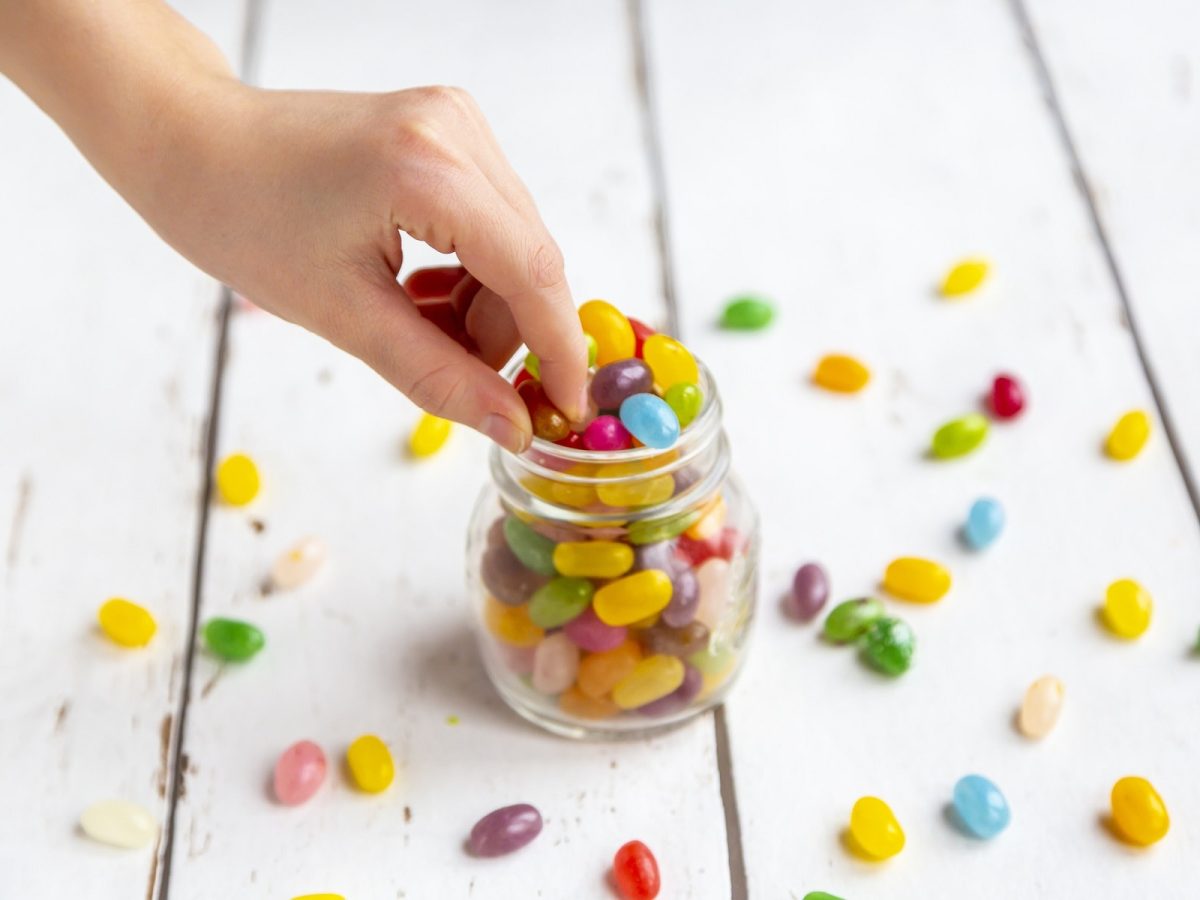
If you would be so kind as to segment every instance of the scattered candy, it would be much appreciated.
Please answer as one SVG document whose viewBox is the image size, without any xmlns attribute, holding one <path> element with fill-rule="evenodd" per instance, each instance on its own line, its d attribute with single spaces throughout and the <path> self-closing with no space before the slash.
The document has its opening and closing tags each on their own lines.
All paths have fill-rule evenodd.
<svg viewBox="0 0 1200 900">
<path fill-rule="evenodd" d="M 594 608 L 601 621 L 609 625 L 628 625 L 659 612 L 666 607 L 671 598 L 672 586 L 670 578 L 662 570 L 644 570 L 608 583 L 596 591 L 594 597 Z"/>
<path fill-rule="evenodd" d="M 794 576 L 791 593 L 787 596 L 787 608 L 791 615 L 802 621 L 808 621 L 815 617 L 826 604 L 829 594 L 829 585 L 827 573 L 818 563 L 806 563 L 799 568 Z"/>
<path fill-rule="evenodd" d="M 1005 522 L 1004 508 L 996 500 L 989 498 L 980 498 L 973 503 L 969 511 L 963 530 L 963 535 L 968 545 L 975 550 L 985 549 L 997 539 L 1003 529 Z"/>
<path fill-rule="evenodd" d="M 344 896 L 339 894 L 325 893 L 319 893 L 317 894 L 311 894 L 303 895 L 292 898 L 292 900 L 345 900 Z"/>
<path fill-rule="evenodd" d="M 837 896 L 823 891 L 814 891 L 806 893 L 802 899 L 803 900 L 843 900 L 843 898 Z"/>
<path fill-rule="evenodd" d="M 215 655 L 225 660 L 238 662 L 247 661 L 260 652 L 265 644 L 265 637 L 262 631 L 251 624 L 237 620 L 217 617 L 209 620 L 203 627 L 203 638 L 209 650 Z"/>
<path fill-rule="evenodd" d="M 370 793 L 380 793 L 390 786 L 394 778 L 394 763 L 390 752 L 386 744 L 376 736 L 367 734 L 359 737 L 349 746 L 346 755 L 346 761 L 354 782 L 360 790 Z"/>
<path fill-rule="evenodd" d="M 759 330 L 769 325 L 774 318 L 774 307 L 762 297 L 747 295 L 730 300 L 724 309 L 721 319 L 722 327 L 735 330 Z"/>
<path fill-rule="evenodd" d="M 287 748 L 278 759 L 274 771 L 274 792 L 278 801 L 285 805 L 298 805 L 304 803 L 314 795 L 325 779 L 327 768 L 327 761 L 323 750 L 312 741 L 302 740 Z"/>
<path fill-rule="evenodd" d="M 962 777 L 956 784 L 953 791 L 953 806 L 960 822 L 971 834 L 982 839 L 992 839 L 1009 825 L 1011 817 L 1009 806 L 1001 791 L 988 779 L 976 773 Z"/>
<path fill-rule="evenodd" d="M 323 565 L 327 556 L 326 546 L 319 538 L 309 537 L 300 541 L 291 548 L 279 556 L 273 566 L 271 576 L 273 585 L 278 589 L 285 590 L 296 588 L 310 580 Z"/>
<path fill-rule="evenodd" d="M 863 656 L 872 667 L 885 674 L 895 676 L 903 674 L 910 667 L 915 647 L 915 638 L 909 626 L 900 620 L 885 617 L 877 619 L 869 624 L 863 634 Z"/>
<path fill-rule="evenodd" d="M 1111 631 L 1118 636 L 1130 639 L 1139 637 L 1145 632 L 1150 623 L 1153 605 L 1151 595 L 1135 581 L 1130 579 L 1121 579 L 1109 585 L 1106 592 L 1103 611 L 1105 622 Z"/>
<path fill-rule="evenodd" d="M 1170 824 L 1169 816 L 1163 800 L 1150 782 L 1141 777 L 1127 776 L 1114 783 L 1111 794 L 1112 821 L 1117 831 L 1128 842 L 1141 846 L 1148 846 L 1160 840 L 1167 834 Z"/>
<path fill-rule="evenodd" d="M 925 559 L 913 557 L 903 557 L 892 561 L 887 567 L 883 583 L 884 589 L 897 598 L 912 602 L 929 603 L 939 600 L 949 591 L 951 584 L 951 576 L 947 570 L 935 562 Z"/>
<path fill-rule="evenodd" d="M 533 841 L 541 833 L 543 821 L 539 811 L 531 805 L 522 803 L 500 808 L 486 815 L 477 822 L 471 831 L 468 843 L 471 854 L 477 857 L 496 857 L 516 851 Z"/>
<path fill-rule="evenodd" d="M 666 449 L 673 445 L 680 435 L 680 423 L 674 411 L 663 399 L 654 394 L 642 393 L 627 397 L 620 405 L 620 421 L 629 432 L 646 446 L 658 449 Z"/>
<path fill-rule="evenodd" d="M 1106 451 L 1111 458 L 1120 461 L 1130 461 L 1139 454 L 1148 439 L 1151 427 L 1149 417 L 1145 411 L 1136 410 L 1124 414 L 1115 425 L 1107 438 Z"/>
<path fill-rule="evenodd" d="M 852 356 L 834 354 L 825 356 L 820 360 L 813 374 L 813 380 L 816 385 L 831 391 L 845 393 L 859 392 L 869 381 L 870 373 L 866 366 Z"/>
<path fill-rule="evenodd" d="M 156 632 L 157 627 L 153 616 L 144 608 L 123 598 L 110 598 L 100 608 L 98 614 L 99 624 L 104 633 L 117 644 L 127 647 L 139 647 L 147 645 Z"/>
<path fill-rule="evenodd" d="M 242 506 L 248 504 L 257 496 L 260 486 L 260 479 L 257 467 L 251 458 L 245 454 L 237 453 L 226 457 L 219 465 L 216 472 L 216 484 L 218 492 L 225 503 L 235 506 Z"/>
<path fill-rule="evenodd" d="M 657 862 L 652 852 L 643 842 L 634 840 L 625 844 L 614 855 L 613 868 L 614 880 L 622 900 L 653 900 L 658 896 L 661 886 L 660 876 Z"/>
<path fill-rule="evenodd" d="M 823 633 L 826 639 L 835 643 L 848 643 L 854 641 L 862 635 L 870 625 L 884 615 L 884 608 L 881 602 L 873 598 L 865 597 L 844 601 L 838 605 L 828 614 L 823 627 Z"/>
<path fill-rule="evenodd" d="M 1014 376 L 1001 374 L 994 379 L 990 398 L 992 411 L 998 418 L 1007 420 L 1016 417 L 1023 409 L 1026 402 L 1024 390 L 1019 381 Z"/>
<path fill-rule="evenodd" d="M 699 369 L 692 355 L 681 343 L 666 335 L 656 334 L 647 338 L 644 343 L 642 357 L 652 371 L 655 383 L 664 391 L 677 384 L 687 384 L 696 385 L 699 381 Z"/>
<path fill-rule="evenodd" d="M 902 850 L 905 844 L 905 834 L 889 806 L 881 799 L 871 796 L 865 796 L 858 799 L 852 808 L 850 820 L 850 833 L 859 848 L 869 858 L 880 860 L 894 856 Z"/>
<path fill-rule="evenodd" d="M 590 300 L 581 306 L 578 313 L 584 331 L 592 335 L 598 346 L 596 364 L 602 367 L 612 362 L 633 357 L 636 349 L 636 342 L 633 329 L 628 319 L 615 307 L 603 300 Z"/>
<path fill-rule="evenodd" d="M 972 413 L 950 421 L 941 426 L 934 434 L 931 447 L 933 457 L 940 459 L 949 459 L 964 456 L 977 448 L 986 438 L 989 426 L 987 418 L 977 413 Z"/>
<path fill-rule="evenodd" d="M 675 413 L 678 419 L 681 428 L 685 428 L 694 421 L 703 404 L 703 394 L 695 384 L 687 383 L 676 383 L 665 391 L 663 398 Z"/>
<path fill-rule="evenodd" d="M 414 457 L 423 458 L 433 455 L 446 443 L 452 428 L 452 421 L 424 412 L 409 437 L 409 450 Z"/>
<path fill-rule="evenodd" d="M 95 803 L 86 809 L 80 819 L 80 826 L 88 837 L 101 843 L 125 849 L 137 849 L 148 845 L 158 835 L 158 825 L 153 816 L 141 806 L 124 800 L 108 800 Z"/>
<path fill-rule="evenodd" d="M 981 285 L 989 271 L 989 264 L 983 259 L 964 259 L 955 265 L 946 275 L 941 287 L 941 292 L 944 297 L 951 298 L 959 297 L 971 293 Z"/>
<path fill-rule="evenodd" d="M 1034 739 L 1041 739 L 1053 729 L 1060 715 L 1065 695 L 1065 688 L 1062 682 L 1054 676 L 1046 675 L 1034 681 L 1027 689 L 1017 719 L 1018 730 L 1027 737 Z"/>
</svg>

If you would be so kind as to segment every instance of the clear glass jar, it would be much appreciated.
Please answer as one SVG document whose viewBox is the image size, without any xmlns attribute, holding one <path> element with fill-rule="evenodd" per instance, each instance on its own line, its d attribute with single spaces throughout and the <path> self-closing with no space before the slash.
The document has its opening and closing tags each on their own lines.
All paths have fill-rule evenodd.
<svg viewBox="0 0 1200 900">
<path fill-rule="evenodd" d="M 756 599 L 759 544 L 757 515 L 730 467 L 730 448 L 722 426 L 720 398 L 708 370 L 700 366 L 704 405 L 673 448 L 593 452 L 538 440 L 520 457 L 493 446 L 490 459 L 492 481 L 481 493 L 467 535 L 467 577 L 479 644 L 488 673 L 502 697 L 518 714 L 556 733 L 574 737 L 613 737 L 673 726 L 721 702 L 740 669 Z"/>
</svg>

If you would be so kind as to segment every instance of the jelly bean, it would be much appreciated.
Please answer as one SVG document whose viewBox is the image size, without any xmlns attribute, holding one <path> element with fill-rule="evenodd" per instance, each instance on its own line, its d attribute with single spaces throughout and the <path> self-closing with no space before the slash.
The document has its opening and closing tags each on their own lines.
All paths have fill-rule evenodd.
<svg viewBox="0 0 1200 900">
<path fill-rule="evenodd" d="M 805 894 L 802 900 L 844 900 L 842 898 L 824 891 L 813 891 Z"/>
<path fill-rule="evenodd" d="M 256 655 L 265 645 L 265 637 L 262 631 L 249 623 L 226 618 L 212 618 L 204 625 L 203 634 L 206 645 L 213 654 L 227 661 L 246 661 Z"/>
<path fill-rule="evenodd" d="M 1151 426 L 1149 417 L 1144 411 L 1136 410 L 1124 414 L 1114 426 L 1107 439 L 1106 450 L 1110 457 L 1119 461 L 1129 461 L 1139 454 L 1148 439 Z"/>
<path fill-rule="evenodd" d="M 970 507 L 963 531 L 963 536 L 968 545 L 975 550 L 981 550 L 987 548 L 998 538 L 1005 524 L 1005 512 L 999 502 L 990 498 L 979 498 Z"/>
<path fill-rule="evenodd" d="M 870 378 L 870 373 L 866 366 L 852 356 L 837 354 L 831 354 L 821 358 L 813 374 L 813 382 L 818 386 L 830 391 L 845 393 L 855 393 L 865 387 Z"/>
<path fill-rule="evenodd" d="M 866 796 L 858 799 L 851 810 L 850 829 L 851 836 L 865 855 L 874 859 L 886 859 L 899 853 L 905 845 L 905 834 L 889 806 L 882 800 L 876 797 Z"/>
<path fill-rule="evenodd" d="M 653 854 L 645 844 L 635 840 L 624 844 L 614 856 L 613 869 L 613 878 L 622 900 L 653 900 L 658 896 L 661 886 L 661 881 L 657 862 Z"/>
<path fill-rule="evenodd" d="M 603 366 L 596 371 L 591 380 L 590 393 L 599 410 L 617 410 L 627 397 L 641 393 L 650 393 L 653 389 L 653 372 L 643 360 L 630 358 L 619 360 Z"/>
<path fill-rule="evenodd" d="M 532 647 L 540 641 L 544 633 L 542 629 L 532 622 L 527 605 L 515 606 L 503 605 L 489 595 L 485 600 L 484 621 L 491 634 L 504 643 L 519 647 Z"/>
<path fill-rule="evenodd" d="M 513 554 L 528 568 L 540 574 L 550 576 L 557 574 L 553 559 L 555 543 L 537 532 L 526 523 L 514 516 L 510 516 L 505 522 L 504 529 L 506 541 Z"/>
<path fill-rule="evenodd" d="M 945 423 L 934 434 L 931 447 L 933 456 L 940 459 L 947 459 L 961 457 L 976 449 L 986 438 L 989 426 L 987 418 L 977 413 L 972 413 Z"/>
<path fill-rule="evenodd" d="M 675 484 L 675 494 L 678 495 L 683 493 L 693 486 L 700 478 L 700 471 L 698 467 L 694 466 L 688 466 L 676 470 L 671 474 Z"/>
<path fill-rule="evenodd" d="M 632 436 L 617 417 L 608 414 L 598 416 L 588 424 L 582 435 L 581 441 L 584 448 L 593 451 L 604 452 L 630 449 L 633 445 Z"/>
<path fill-rule="evenodd" d="M 99 624 L 104 633 L 117 644 L 127 647 L 139 647 L 147 645 L 156 632 L 157 627 L 153 616 L 144 608 L 123 598 L 110 598 L 100 608 L 98 614 Z"/>
<path fill-rule="evenodd" d="M 344 896 L 339 894 L 323 893 L 317 894 L 308 894 L 295 897 L 291 900 L 345 900 Z"/>
<path fill-rule="evenodd" d="M 721 319 L 722 328 L 738 330 L 759 330 L 769 325 L 774 317 L 774 309 L 770 302 L 759 296 L 747 295 L 730 300 L 725 307 Z"/>
<path fill-rule="evenodd" d="M 386 744 L 376 736 L 368 734 L 360 736 L 351 743 L 346 754 L 346 761 L 354 783 L 360 790 L 370 793 L 379 793 L 388 788 L 394 780 L 394 763 L 390 752 Z"/>
<path fill-rule="evenodd" d="M 1014 376 L 1001 374 L 997 376 L 993 381 L 990 399 L 992 411 L 999 419 L 1010 419 L 1015 417 L 1023 410 L 1026 401 L 1023 387 Z"/>
<path fill-rule="evenodd" d="M 1111 794 L 1112 822 L 1119 834 L 1130 843 L 1141 846 L 1148 846 L 1160 840 L 1167 834 L 1170 824 L 1169 814 L 1161 797 L 1149 781 L 1141 777 L 1127 776 L 1120 779 L 1114 784 Z"/>
<path fill-rule="evenodd" d="M 580 663 L 577 678 L 577 687 L 587 696 L 597 698 L 605 696 L 633 670 L 642 657 L 642 652 L 638 644 L 632 641 L 627 641 L 618 647 L 611 650 L 587 655 Z"/>
<path fill-rule="evenodd" d="M 623 626 L 610 626 L 601 621 L 596 615 L 594 610 L 589 606 L 580 614 L 566 623 L 562 631 L 581 649 L 591 652 L 600 652 L 613 649 L 623 644 L 627 636 L 627 628 Z"/>
<path fill-rule="evenodd" d="M 961 825 L 971 834 L 982 839 L 992 839 L 1009 825 L 1011 815 L 1008 803 L 999 789 L 988 779 L 980 775 L 973 774 L 962 777 L 955 785 L 953 792 L 953 808 Z"/>
<path fill-rule="evenodd" d="M 630 709 L 640 707 L 671 694 L 684 682 L 685 665 L 678 657 L 656 654 L 643 659 L 636 664 L 631 672 L 612 688 L 612 700 L 621 709 Z"/>
<path fill-rule="evenodd" d="M 716 557 L 728 560 L 741 553 L 745 552 L 747 541 L 735 528 L 726 525 L 717 536 L 701 541 L 692 540 L 686 534 L 678 540 L 676 551 L 677 556 L 694 566 L 698 566 L 707 560 Z"/>
<path fill-rule="evenodd" d="M 686 428 L 697 416 L 703 405 L 703 394 L 697 385 L 689 383 L 676 383 L 667 388 L 663 396 L 664 400 L 676 414 L 681 428 Z"/>
<path fill-rule="evenodd" d="M 578 313 L 584 331 L 592 335 L 596 340 L 598 348 L 596 359 L 597 364 L 602 367 L 615 361 L 633 357 L 636 349 L 636 341 L 633 329 L 628 319 L 615 307 L 603 300 L 589 300 L 580 307 Z"/>
<path fill-rule="evenodd" d="M 723 559 L 714 557 L 705 561 L 695 569 L 700 595 L 696 619 L 712 630 L 716 629 L 730 600 L 731 582 L 731 571 L 729 562 Z"/>
<path fill-rule="evenodd" d="M 423 458 L 433 455 L 446 443 L 452 429 L 452 421 L 424 412 L 409 437 L 409 450 L 414 457 Z"/>
<path fill-rule="evenodd" d="M 912 602 L 927 603 L 938 601 L 949 591 L 951 584 L 951 576 L 947 570 L 933 561 L 912 557 L 894 559 L 886 569 L 883 585 L 885 590 L 898 598 Z"/>
<path fill-rule="evenodd" d="M 987 261 L 982 259 L 964 259 L 955 265 L 946 275 L 941 286 L 941 292 L 944 297 L 951 298 L 959 297 L 971 293 L 981 285 L 989 271 L 989 265 Z"/>
<path fill-rule="evenodd" d="M 534 380 L 540 380 L 540 366 L 539 359 L 534 353 L 527 353 L 523 364 L 524 368 Z"/>
<path fill-rule="evenodd" d="M 1018 714 L 1017 724 L 1020 732 L 1029 738 L 1040 739 L 1051 731 L 1059 718 L 1064 700 L 1065 688 L 1062 682 L 1054 676 L 1047 675 L 1036 680 L 1028 687 Z"/>
<path fill-rule="evenodd" d="M 629 571 L 634 562 L 634 550 L 625 544 L 609 541 L 560 542 L 555 548 L 552 557 L 555 568 L 561 575 L 609 579 L 619 577 Z"/>
<path fill-rule="evenodd" d="M 701 515 L 701 510 L 690 510 L 669 517 L 635 522 L 628 528 L 627 539 L 631 544 L 638 545 L 663 542 L 678 536 L 698 521 Z"/>
<path fill-rule="evenodd" d="M 710 647 L 688 654 L 687 662 L 699 670 L 706 676 L 719 676 L 727 673 L 732 670 L 737 660 L 737 656 L 733 649 L 729 647 L 718 649 Z"/>
<path fill-rule="evenodd" d="M 662 717 L 674 714 L 685 708 L 694 701 L 703 688 L 704 682 L 702 673 L 696 668 L 685 665 L 683 680 L 675 690 L 665 696 L 637 708 L 636 712 L 641 715 L 653 717 Z"/>
<path fill-rule="evenodd" d="M 657 333 L 656 330 L 637 319 L 629 317 L 629 321 L 635 335 L 635 356 L 641 359 L 643 351 L 644 343 L 647 338 Z"/>
<path fill-rule="evenodd" d="M 680 565 L 671 570 L 670 576 L 672 585 L 671 599 L 661 613 L 661 620 L 665 625 L 675 628 L 683 627 L 695 619 L 699 606 L 699 585 L 697 577 L 690 567 Z"/>
<path fill-rule="evenodd" d="M 608 718 L 622 712 L 619 708 L 605 697 L 591 697 L 584 693 L 575 685 L 560 693 L 558 700 L 560 710 L 567 714 L 581 719 L 596 720 Z"/>
<path fill-rule="evenodd" d="M 528 381 L 535 380 L 528 370 L 527 368 L 522 367 L 514 378 L 512 383 L 514 388 L 519 389 L 522 384 Z"/>
<path fill-rule="evenodd" d="M 560 446 L 568 447 L 572 449 L 586 449 L 584 445 L 582 433 L 571 431 L 566 437 L 556 442 Z"/>
<path fill-rule="evenodd" d="M 687 528 L 684 533 L 693 540 L 703 541 L 718 537 L 725 523 L 727 512 L 727 507 L 722 495 L 718 495 L 713 501 L 701 510 L 701 514 L 695 523 Z"/>
<path fill-rule="evenodd" d="M 588 360 L 587 364 L 590 369 L 596 365 L 599 351 L 599 346 L 597 341 L 590 333 L 584 332 L 584 336 L 587 349 Z"/>
<path fill-rule="evenodd" d="M 903 674 L 910 667 L 915 647 L 915 638 L 909 626 L 900 620 L 885 617 L 877 619 L 868 626 L 863 635 L 863 656 L 872 667 L 885 674 L 895 676 Z"/>
<path fill-rule="evenodd" d="M 250 503 L 258 494 L 260 487 L 260 478 L 257 467 L 251 458 L 245 454 L 237 453 L 223 458 L 216 471 L 216 484 L 219 495 L 228 505 L 241 506 Z"/>
<path fill-rule="evenodd" d="M 545 637 L 537 646 L 534 656 L 534 661 L 531 681 L 534 690 L 544 694 L 557 694 L 571 686 L 575 682 L 580 663 L 580 650 L 565 634 L 560 632 Z"/>
<path fill-rule="evenodd" d="M 643 350 L 643 358 L 652 371 L 655 383 L 665 392 L 669 388 L 679 383 L 695 385 L 699 382 L 699 369 L 692 354 L 679 342 L 667 335 L 657 334 L 646 339 Z"/>
<path fill-rule="evenodd" d="M 871 624 L 883 617 L 884 613 L 883 603 L 873 598 L 865 597 L 844 601 L 833 608 L 824 622 L 823 633 L 826 639 L 835 643 L 847 643 L 855 640 L 863 634 Z"/>
<path fill-rule="evenodd" d="M 1136 638 L 1145 632 L 1150 623 L 1153 605 L 1151 596 L 1140 584 L 1130 579 L 1121 579 L 1109 585 L 1106 592 L 1104 606 L 1104 615 L 1105 623 L 1114 634 L 1124 638 Z"/>
<path fill-rule="evenodd" d="M 495 857 L 513 852 L 527 845 L 539 835 L 543 826 L 543 820 L 538 810 L 533 805 L 521 803 L 497 809 L 480 819 L 472 828 L 468 842 L 470 853 L 477 857 Z"/>
<path fill-rule="evenodd" d="M 326 546 L 319 538 L 309 537 L 300 541 L 278 557 L 272 568 L 271 581 L 276 588 L 286 590 L 298 587 L 312 578 L 325 562 L 327 555 Z"/>
<path fill-rule="evenodd" d="M 592 583 L 585 578 L 569 577 L 560 577 L 552 580 L 533 594 L 528 607 L 529 618 L 537 626 L 544 629 L 559 627 L 571 621 L 589 607 L 594 591 Z"/>
<path fill-rule="evenodd" d="M 563 480 L 551 482 L 550 499 L 560 505 L 584 509 L 599 501 L 594 487 L 590 484 Z M 565 470 L 564 475 L 575 477 L 590 478 L 594 477 L 596 467 L 584 464 L 576 464 Z"/>
<path fill-rule="evenodd" d="M 658 449 L 664 449 L 672 446 L 680 435 L 680 425 L 675 413 L 667 403 L 658 396 L 649 393 L 633 394 L 624 400 L 620 407 L 620 420 L 630 433 L 646 446 Z"/>
<path fill-rule="evenodd" d="M 645 465 L 639 461 L 606 466 L 598 475 L 603 479 L 595 488 L 599 501 L 611 507 L 634 507 L 654 505 L 664 502 L 671 497 L 674 490 L 674 479 L 668 474 L 647 474 Z"/>
<path fill-rule="evenodd" d="M 596 591 L 594 597 L 594 608 L 599 618 L 607 625 L 627 625 L 659 612 L 668 605 L 672 594 L 672 584 L 667 574 L 660 570 L 644 570 L 608 583 Z"/>
<path fill-rule="evenodd" d="M 664 541 L 643 543 L 634 547 L 635 557 L 633 571 L 641 571 L 647 569 L 659 569 L 665 571 L 672 571 L 675 566 L 683 564 L 675 557 L 675 545 L 669 540 Z"/>
<path fill-rule="evenodd" d="M 484 554 L 480 569 L 481 578 L 485 587 L 496 599 L 505 604 L 514 606 L 528 602 L 534 593 L 548 583 L 548 577 L 535 572 L 523 565 L 506 543 L 489 548 Z"/>
<path fill-rule="evenodd" d="M 806 563 L 797 570 L 793 580 L 791 593 L 787 597 L 786 608 L 792 616 L 802 621 L 808 621 L 814 618 L 826 604 L 829 594 L 829 583 L 827 573 L 818 563 Z"/>
<path fill-rule="evenodd" d="M 462 266 L 439 266 L 414 270 L 403 282 L 404 291 L 413 300 L 436 299 L 448 297 L 454 288 L 469 272 Z"/>
<path fill-rule="evenodd" d="M 285 805 L 299 805 L 312 798 L 325 779 L 327 768 L 326 756 L 320 747 L 312 741 L 302 740 L 288 747 L 280 756 L 275 766 L 273 782 L 276 800 Z"/>
<path fill-rule="evenodd" d="M 158 833 L 158 825 L 153 816 L 141 806 L 124 800 L 107 800 L 92 804 L 83 813 L 80 819 L 80 825 L 84 833 L 91 839 L 108 845 L 125 849 L 137 849 L 148 845 Z"/>
<path fill-rule="evenodd" d="M 553 405 L 539 381 L 531 380 L 522 383 L 517 392 L 527 408 L 530 417 L 533 433 L 538 438 L 553 442 L 564 439 L 570 432 L 570 424 L 566 416 Z"/>
</svg>

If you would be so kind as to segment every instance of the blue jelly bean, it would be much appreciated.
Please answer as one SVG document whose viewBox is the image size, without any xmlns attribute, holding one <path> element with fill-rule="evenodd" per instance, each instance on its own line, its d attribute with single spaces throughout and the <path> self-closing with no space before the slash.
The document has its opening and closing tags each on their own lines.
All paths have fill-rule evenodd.
<svg viewBox="0 0 1200 900">
<path fill-rule="evenodd" d="M 680 425 L 677 415 L 665 401 L 656 395 L 648 393 L 639 393 L 627 397 L 621 404 L 619 412 L 620 419 L 625 428 L 644 445 L 656 449 L 666 449 L 673 445 L 680 435 Z"/>
<path fill-rule="evenodd" d="M 966 830 L 978 838 L 985 839 L 993 838 L 1007 827 L 1011 818 L 1010 809 L 1006 800 L 995 784 L 981 775 L 972 774 L 963 777 L 955 785 L 953 795 L 953 805 L 959 820 Z"/>
<path fill-rule="evenodd" d="M 1005 521 L 1005 514 L 1003 508 L 998 501 L 988 498 L 980 498 L 974 502 L 969 511 L 963 531 L 964 538 L 970 547 L 977 550 L 985 549 L 995 541 L 1003 529 Z"/>
</svg>

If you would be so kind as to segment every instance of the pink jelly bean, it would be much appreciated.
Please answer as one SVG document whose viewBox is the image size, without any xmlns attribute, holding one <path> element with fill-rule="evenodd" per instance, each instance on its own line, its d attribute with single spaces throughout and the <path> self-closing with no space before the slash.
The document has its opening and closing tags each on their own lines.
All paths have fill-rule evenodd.
<svg viewBox="0 0 1200 900">
<path fill-rule="evenodd" d="M 601 415 L 592 420 L 583 433 L 583 444 L 586 449 L 594 451 L 610 451 L 627 449 L 632 447 L 632 437 L 630 433 L 617 417 L 610 415 Z"/>
<path fill-rule="evenodd" d="M 600 620 L 590 605 L 585 611 L 567 623 L 563 628 L 564 634 L 576 645 L 587 652 L 601 652 L 613 649 L 621 645 L 626 640 L 627 630 L 625 626 L 610 626 Z"/>
<path fill-rule="evenodd" d="M 303 740 L 292 745 L 282 753 L 276 764 L 274 772 L 274 792 L 279 802 L 286 805 L 299 805 L 311 798 L 323 783 L 327 768 L 326 756 L 320 747 L 311 741 Z"/>
</svg>

